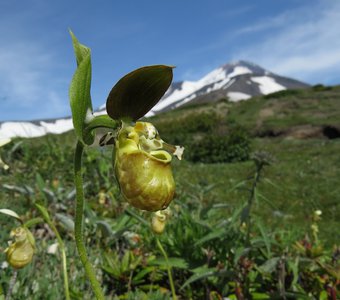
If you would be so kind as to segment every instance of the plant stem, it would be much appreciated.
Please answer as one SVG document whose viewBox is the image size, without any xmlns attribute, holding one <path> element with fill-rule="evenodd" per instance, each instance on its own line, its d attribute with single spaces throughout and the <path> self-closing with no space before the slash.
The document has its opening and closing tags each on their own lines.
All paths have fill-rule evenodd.
<svg viewBox="0 0 340 300">
<path fill-rule="evenodd" d="M 2 286 L 0 283 L 0 300 L 4 300 L 5 298 Z"/>
<path fill-rule="evenodd" d="M 101 115 L 99 116 L 95 116 L 87 125 L 84 130 L 84 136 L 86 136 L 90 135 L 93 130 L 99 128 L 107 128 L 112 130 L 118 127 L 120 123 L 112 119 L 107 115 Z"/>
<path fill-rule="evenodd" d="M 5 300 L 10 300 L 13 290 L 14 286 L 16 282 L 18 271 L 17 269 L 14 269 L 12 277 L 11 277 L 8 290 Z"/>
<path fill-rule="evenodd" d="M 62 248 L 60 242 L 59 244 L 62 257 L 62 261 L 63 271 L 64 282 L 65 296 L 67 300 L 71 299 L 70 298 L 69 289 L 68 281 L 67 268 L 66 254 L 64 245 L 62 242 Z"/>
<path fill-rule="evenodd" d="M 171 291 L 172 292 L 173 300 L 177 300 L 177 298 L 174 284 L 172 276 L 171 267 L 168 260 L 168 257 L 161 243 L 157 237 L 156 238 L 157 246 L 158 246 L 163 255 L 167 265 L 167 270 L 170 283 Z"/>
<path fill-rule="evenodd" d="M 24 223 L 24 226 L 28 228 L 40 223 L 42 223 L 45 221 L 40 217 L 35 218 L 31 219 Z"/>
<path fill-rule="evenodd" d="M 84 197 L 82 172 L 82 156 L 84 148 L 83 144 L 79 140 L 77 143 L 74 160 L 74 176 L 76 191 L 76 200 L 75 223 L 75 238 L 76 244 L 78 251 L 79 256 L 83 265 L 87 276 L 91 284 L 94 293 L 97 299 L 104 300 L 104 295 L 99 283 L 96 278 L 94 270 L 88 259 L 85 246 L 83 239 L 83 221 L 84 201 Z"/>
<path fill-rule="evenodd" d="M 250 191 L 250 195 L 248 199 L 248 205 L 247 203 L 248 209 L 248 213 L 246 221 L 247 234 L 246 237 L 246 242 L 249 247 L 250 243 L 250 239 L 251 221 L 251 210 L 255 196 L 257 185 L 259 181 L 260 177 L 260 173 L 262 168 L 261 165 L 258 167 L 257 168 L 254 177 L 252 186 Z"/>
<path fill-rule="evenodd" d="M 49 226 L 55 234 L 57 239 L 62 259 L 62 269 L 63 273 L 64 283 L 65 296 L 66 300 L 70 300 L 69 287 L 67 269 L 67 263 L 65 247 L 64 243 L 56 227 L 52 221 L 49 215 L 47 210 L 43 206 L 36 204 L 37 209 L 39 210 L 43 217 L 45 221 Z M 40 218 L 35 218 L 38 219 Z"/>
</svg>

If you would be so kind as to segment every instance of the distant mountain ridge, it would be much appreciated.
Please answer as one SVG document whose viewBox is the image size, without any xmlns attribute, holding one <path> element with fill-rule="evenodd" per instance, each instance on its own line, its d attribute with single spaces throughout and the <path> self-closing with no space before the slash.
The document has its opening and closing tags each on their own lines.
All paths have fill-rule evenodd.
<svg viewBox="0 0 340 300">
<path fill-rule="evenodd" d="M 232 63 L 226 64 L 212 71 L 198 81 L 188 81 L 176 82 L 172 84 L 167 92 L 164 96 L 148 114 L 147 116 L 174 109 L 187 103 L 199 103 L 216 101 L 222 98 L 227 98 L 231 101 L 235 101 L 246 100 L 254 96 L 265 95 L 282 90 L 289 89 L 307 88 L 310 85 L 290 78 L 280 76 L 268 71 L 253 63 L 240 60 Z"/>
<path fill-rule="evenodd" d="M 212 71 L 197 81 L 185 81 L 172 83 L 165 95 L 146 116 L 150 116 L 174 109 L 183 105 L 216 101 L 222 98 L 227 98 L 231 101 L 235 101 L 246 100 L 252 97 L 269 94 L 280 90 L 306 88 L 310 85 L 290 78 L 280 76 L 264 69 L 253 63 L 240 60 L 238 61 L 226 64 Z M 18 122 L 4 122 L 0 123 L 0 138 L 7 138 L 22 137 L 26 138 L 43 136 L 49 133 L 55 134 L 59 134 L 73 129 L 72 118 L 60 118 L 62 119 L 41 120 Z M 95 114 L 105 114 L 105 104 L 98 109 Z"/>
</svg>

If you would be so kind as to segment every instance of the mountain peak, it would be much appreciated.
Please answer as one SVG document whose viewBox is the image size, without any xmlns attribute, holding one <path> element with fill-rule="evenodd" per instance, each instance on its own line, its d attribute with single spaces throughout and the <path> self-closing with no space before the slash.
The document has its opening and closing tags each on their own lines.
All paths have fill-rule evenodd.
<svg viewBox="0 0 340 300">
<path fill-rule="evenodd" d="M 253 73 L 257 75 L 261 75 L 270 74 L 272 73 L 268 71 L 256 64 L 245 60 L 236 60 L 238 61 L 233 61 L 229 63 L 223 65 L 222 68 L 227 71 L 225 72 L 231 73 L 235 68 L 239 68 L 239 69 L 243 68 L 243 70 L 248 70 L 248 73 Z"/>
<path fill-rule="evenodd" d="M 206 97 L 207 101 L 212 101 L 227 97 L 231 101 L 236 101 L 245 100 L 255 96 L 263 95 L 281 90 L 293 88 L 303 88 L 309 85 L 292 79 L 279 76 L 265 69 L 254 63 L 243 60 L 238 60 L 223 65 L 213 70 L 197 81 L 186 81 L 174 83 L 158 104 L 146 115 L 149 116 L 162 112 L 176 108 L 187 103 L 204 102 L 204 96 L 213 93 L 214 97 Z"/>
<path fill-rule="evenodd" d="M 263 95 L 287 89 L 307 88 L 309 85 L 296 80 L 280 76 L 268 71 L 253 63 L 243 60 L 238 60 L 221 66 L 213 70 L 197 81 L 185 81 L 173 83 L 163 97 L 146 116 L 151 116 L 158 113 L 174 109 L 180 106 L 190 103 L 190 104 L 210 102 L 216 101 L 222 98 L 226 98 L 230 101 L 236 101 L 245 100 L 255 96 Z M 33 122 L 8 122 L 0 123 L 0 138 L 25 137 L 35 137 L 44 135 L 48 133 L 60 133 L 73 129 L 72 118 L 64 118 L 66 119 L 46 120 L 41 120 Z M 106 113 L 105 106 L 95 113 L 100 114 Z"/>
</svg>

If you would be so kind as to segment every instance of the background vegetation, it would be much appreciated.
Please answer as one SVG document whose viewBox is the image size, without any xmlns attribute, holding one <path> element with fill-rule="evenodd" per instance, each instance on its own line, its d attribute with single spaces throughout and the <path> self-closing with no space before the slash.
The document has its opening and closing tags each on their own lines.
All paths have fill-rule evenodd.
<svg viewBox="0 0 340 300">
<path fill-rule="evenodd" d="M 221 299 L 226 296 L 232 299 L 338 299 L 336 290 L 339 283 L 340 158 L 340 87 L 326 87 L 319 85 L 307 90 L 284 91 L 238 103 L 231 103 L 225 98 L 213 104 L 184 107 L 151 119 L 165 141 L 186 146 L 184 161 L 175 163 L 173 167 L 177 186 L 176 197 L 171 207 L 173 215 L 164 233 L 159 238 L 169 258 L 177 294 L 180 299 Z M 86 205 L 86 238 L 91 258 L 97 268 L 108 299 L 170 299 L 171 295 L 166 262 L 150 229 L 150 214 L 139 212 L 121 201 L 118 188 L 114 179 L 110 148 L 90 147 L 84 156 Z M 1 170 L 0 195 L 0 207 L 13 209 L 26 220 L 40 215 L 33 203 L 44 204 L 66 243 L 72 299 L 93 299 L 77 256 L 73 238 L 74 191 L 73 172 L 74 132 L 61 135 L 25 140 L 18 139 L 1 149 L 1 157 L 11 168 L 7 171 Z M 57 242 L 54 233 L 46 224 L 38 224 L 32 228 L 37 244 L 37 253 L 32 264 L 20 271 L 13 292 L 13 299 L 64 299 L 59 252 L 48 253 L 49 247 Z M 10 230 L 18 224 L 4 216 L 0 216 L 0 289 L 7 290 L 13 270 L 6 266 L 3 251 L 7 246 Z M 318 210 L 322 211 L 321 220 L 314 213 Z"/>
</svg>

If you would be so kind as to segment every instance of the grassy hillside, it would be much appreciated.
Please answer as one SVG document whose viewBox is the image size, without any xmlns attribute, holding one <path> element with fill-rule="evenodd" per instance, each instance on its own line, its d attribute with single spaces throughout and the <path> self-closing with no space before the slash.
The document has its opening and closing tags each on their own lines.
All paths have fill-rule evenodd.
<svg viewBox="0 0 340 300">
<path fill-rule="evenodd" d="M 168 131 L 176 130 L 183 126 L 182 131 L 186 132 L 188 123 L 197 123 L 200 115 L 209 114 L 214 118 L 215 124 L 220 125 L 235 121 L 243 126 L 254 136 L 273 135 L 291 135 L 301 127 L 336 127 L 340 132 L 340 108 L 339 103 L 340 99 L 340 86 L 329 87 L 315 86 L 314 88 L 301 90 L 292 90 L 282 91 L 265 96 L 252 98 L 251 101 L 242 101 L 235 103 L 228 102 L 227 99 L 221 99 L 218 103 L 211 105 L 209 104 L 193 106 L 184 106 L 174 111 L 152 118 L 153 122 L 163 129 L 166 135 Z M 171 120 L 176 119 L 175 125 Z"/>
<path fill-rule="evenodd" d="M 159 238 L 171 260 L 176 291 L 182 299 L 214 299 L 237 294 L 237 286 L 264 299 L 281 299 L 285 284 L 288 299 L 318 299 L 326 293 L 326 282 L 330 287 L 335 284 L 332 264 L 337 263 L 333 245 L 339 245 L 340 195 L 340 86 L 329 88 L 319 86 L 308 90 L 286 91 L 235 103 L 222 99 L 216 103 L 185 107 L 151 118 L 162 138 L 168 142 L 185 146 L 186 150 L 183 162 L 176 161 L 173 167 L 177 190 L 172 210 L 174 215 L 165 233 Z M 84 156 L 84 175 L 86 199 L 86 235 L 91 258 L 96 258 L 97 267 L 101 270 L 99 276 L 109 299 L 170 299 L 170 288 L 162 252 L 156 246 L 156 238 L 149 230 L 150 214 L 141 213 L 122 202 L 113 174 L 111 148 L 89 147 Z M 10 167 L 9 171 L 0 170 L 0 208 L 11 208 L 26 220 L 39 215 L 33 203 L 40 203 L 46 207 L 66 243 L 70 277 L 74 283 L 71 288 L 72 299 L 92 299 L 77 257 L 73 240 L 72 219 L 74 214 L 73 155 L 75 143 L 73 131 L 65 134 L 25 140 L 16 140 L 1 149 L 1 157 Z M 47 225 L 39 224 L 32 229 L 37 239 L 37 255 L 32 264 L 20 271 L 13 299 L 63 299 L 59 255 L 47 254 L 47 248 L 55 242 L 55 237 Z M 5 260 L 4 249 L 15 222 L 0 214 L 0 265 Z M 216 157 L 222 161 L 229 151 L 235 151 L 228 159 L 231 163 L 211 163 L 193 162 L 193 153 Z M 7 290 L 11 272 L 9 268 L 0 269 L 0 288 Z M 318 221 L 318 242 L 313 235 L 311 225 L 316 223 L 313 214 L 317 209 L 322 211 L 322 219 Z M 287 259 L 286 278 L 283 284 L 279 279 L 279 259 Z M 264 166 L 254 189 L 258 159 L 254 153 L 259 153 L 263 162 L 271 162 Z M 311 248 L 298 248 L 297 241 L 311 242 Z M 244 227 L 247 214 L 251 214 L 252 228 Z M 251 213 L 248 205 L 252 194 Z"/>
<path fill-rule="evenodd" d="M 207 104 L 199 106 L 186 106 L 175 111 L 155 117 L 151 120 L 160 131 L 163 138 L 168 141 L 175 143 L 181 143 L 181 139 L 187 141 L 204 132 L 210 132 L 214 135 L 227 135 L 231 125 L 236 123 L 243 127 L 252 138 L 252 152 L 261 151 L 268 151 L 274 158 L 274 162 L 266 171 L 266 175 L 273 184 L 262 182 L 260 188 L 270 203 L 264 211 L 262 206 L 259 213 L 264 214 L 266 219 L 275 226 L 286 223 L 303 226 L 312 210 L 319 209 L 324 211 L 324 225 L 321 229 L 331 243 L 340 241 L 338 229 L 340 217 L 340 187 L 337 183 L 340 177 L 340 86 L 330 87 L 316 86 L 310 89 L 284 91 L 235 103 L 231 103 L 223 99 L 212 105 Z M 251 172 L 251 161 L 241 163 L 204 165 L 200 164 L 178 164 L 177 173 L 180 184 L 186 182 L 184 189 L 192 184 L 201 184 L 205 185 L 216 184 L 206 197 L 237 205 L 243 197 L 241 191 L 228 192 L 236 184 L 248 176 Z M 284 221 L 288 216 L 289 222 Z"/>
</svg>

